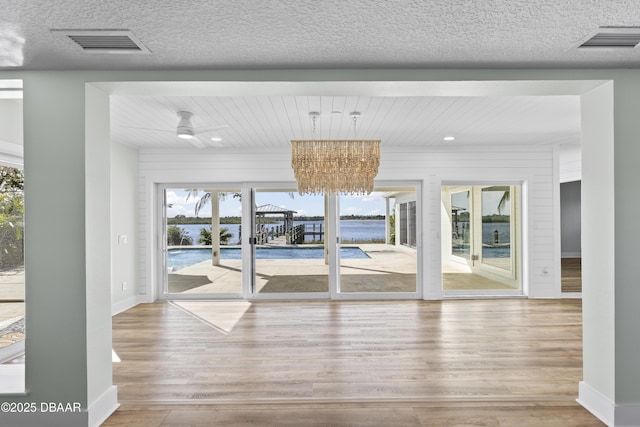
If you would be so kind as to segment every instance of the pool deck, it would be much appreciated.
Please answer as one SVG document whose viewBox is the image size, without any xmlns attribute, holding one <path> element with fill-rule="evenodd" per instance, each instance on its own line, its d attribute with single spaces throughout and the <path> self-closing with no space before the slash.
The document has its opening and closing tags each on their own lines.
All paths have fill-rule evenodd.
<svg viewBox="0 0 640 427">
<path fill-rule="evenodd" d="M 381 244 L 344 245 L 361 248 L 370 257 L 362 259 L 341 259 L 341 287 L 343 292 L 414 292 L 416 284 L 416 253 L 414 249 Z M 258 293 L 309 292 L 328 292 L 328 278 L 329 268 L 323 259 L 256 259 L 256 285 Z M 214 266 L 207 260 L 169 274 L 169 284 L 171 292 L 182 293 L 212 294 L 231 293 L 239 294 L 241 290 L 241 260 L 221 260 L 220 266 Z"/>
<path fill-rule="evenodd" d="M 25 279 L 24 268 L 13 270 L 0 272 L 0 303 L 0 323 L 9 320 L 24 317 Z"/>
<path fill-rule="evenodd" d="M 24 289 L 25 277 L 23 268 L 0 272 L 0 332 L 10 326 L 24 317 L 25 309 L 24 297 L 25 293 Z M 0 333 L 0 349 L 15 343 L 22 341 L 24 338 L 24 333 L 13 330 L 9 332 Z"/>
<path fill-rule="evenodd" d="M 414 292 L 416 284 L 416 251 L 408 247 L 380 244 L 345 245 L 345 247 L 359 247 L 370 257 L 366 259 L 340 259 L 340 284 L 342 292 Z M 256 287 L 258 293 L 287 293 L 328 292 L 328 279 L 329 269 L 322 259 L 256 259 Z M 169 273 L 169 288 L 171 293 L 216 295 L 221 294 L 241 294 L 242 260 L 226 260 L 222 259 L 219 266 L 213 266 L 209 260 Z M 469 268 L 461 268 L 458 263 L 445 262 L 443 266 L 443 290 L 514 290 L 510 286 L 473 273 Z M 194 246 L 191 248 L 202 248 L 202 246 Z"/>
</svg>

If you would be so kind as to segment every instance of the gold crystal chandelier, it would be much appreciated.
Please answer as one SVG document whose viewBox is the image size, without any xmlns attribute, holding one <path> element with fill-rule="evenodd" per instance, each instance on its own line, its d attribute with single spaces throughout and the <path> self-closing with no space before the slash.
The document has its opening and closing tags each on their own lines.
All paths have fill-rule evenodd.
<svg viewBox="0 0 640 427">
<path fill-rule="evenodd" d="M 355 139 L 356 120 L 360 117 L 360 113 L 353 112 L 349 115 L 353 119 L 354 131 L 354 140 L 292 140 L 292 166 L 298 186 L 298 194 L 368 194 L 372 192 L 374 179 L 378 172 L 380 153 L 380 140 L 365 140 Z M 312 120 L 313 132 L 315 137 L 315 122 L 320 113 L 310 112 L 310 116 Z"/>
</svg>

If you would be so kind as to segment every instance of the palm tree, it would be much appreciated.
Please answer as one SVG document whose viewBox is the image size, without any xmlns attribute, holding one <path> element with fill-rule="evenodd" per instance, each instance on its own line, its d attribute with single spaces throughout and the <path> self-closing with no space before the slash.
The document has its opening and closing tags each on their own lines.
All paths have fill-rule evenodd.
<svg viewBox="0 0 640 427">
<path fill-rule="evenodd" d="M 209 203 L 211 202 L 212 194 L 211 192 L 206 192 L 197 200 L 195 207 L 195 216 L 197 217 L 201 209 Z M 187 189 L 187 201 L 192 198 L 198 198 L 200 191 L 199 189 Z M 224 201 L 228 194 L 232 194 L 234 199 L 235 198 L 241 199 L 241 193 L 235 192 L 236 193 L 231 193 L 219 192 L 219 200 Z"/>
<path fill-rule="evenodd" d="M 195 213 L 196 217 L 197 217 L 201 209 L 209 203 L 211 202 L 212 192 L 205 192 L 199 199 L 196 203 L 195 208 Z M 242 196 L 241 193 L 237 192 L 232 193 L 220 192 L 219 195 L 221 201 L 225 200 L 228 194 L 232 194 L 232 197 L 241 200 Z M 187 201 L 192 198 L 196 198 L 199 196 L 200 190 L 196 189 L 187 189 L 188 194 L 186 199 Z M 294 192 L 288 192 L 289 196 L 294 199 Z"/>
<path fill-rule="evenodd" d="M 200 231 L 200 237 L 198 238 L 198 242 L 204 245 L 212 245 L 212 241 L 211 230 L 203 226 Z M 219 229 L 220 242 L 223 244 L 228 244 L 229 239 L 234 235 L 229 232 L 229 228 L 223 227 Z"/>
<path fill-rule="evenodd" d="M 167 228 L 167 244 L 171 246 L 189 245 L 193 245 L 193 240 L 191 236 L 189 236 L 189 232 L 182 228 L 172 225 Z"/>
<path fill-rule="evenodd" d="M 508 186 L 504 187 L 504 192 L 499 202 L 497 207 L 499 215 L 500 214 L 502 214 L 502 210 L 506 207 L 510 199 L 510 188 L 511 187 Z"/>
<path fill-rule="evenodd" d="M 223 234 L 223 229 L 220 228 L 219 205 L 219 201 L 225 199 L 228 193 L 213 190 L 203 194 L 196 203 L 195 208 L 195 215 L 198 216 L 199 212 L 207 203 L 211 203 L 212 212 L 211 217 L 211 229 L 208 238 L 212 247 L 212 265 L 220 265 L 220 243 L 226 243 L 230 235 L 227 237 L 228 228 Z M 200 190 L 196 189 L 188 189 L 187 200 L 198 197 Z M 233 198 L 239 198 L 241 197 L 240 193 L 233 193 Z M 225 236 L 227 240 L 222 240 Z M 215 202 L 213 199 L 215 193 Z"/>
<path fill-rule="evenodd" d="M 198 243 L 199 243 L 203 245 L 211 245 L 212 243 L 211 233 L 210 229 L 204 227 L 200 229 L 200 236 L 198 239 Z"/>
</svg>

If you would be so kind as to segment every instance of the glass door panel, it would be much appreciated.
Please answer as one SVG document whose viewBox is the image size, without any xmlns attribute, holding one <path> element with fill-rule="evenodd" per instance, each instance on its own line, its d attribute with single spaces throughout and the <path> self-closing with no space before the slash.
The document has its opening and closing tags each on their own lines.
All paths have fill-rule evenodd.
<svg viewBox="0 0 640 427">
<path fill-rule="evenodd" d="M 494 186 L 481 189 L 482 216 L 482 237 L 481 262 L 487 265 L 495 267 L 507 271 L 511 271 L 511 245 L 512 241 L 511 234 L 512 223 L 511 216 L 511 205 L 510 200 L 511 190 L 511 186 Z"/>
<path fill-rule="evenodd" d="M 340 234 L 339 261 L 339 293 L 416 293 L 417 229 L 416 194 L 415 187 L 405 188 L 376 188 L 371 194 L 363 196 L 352 196 L 340 195 L 339 200 L 339 226 Z"/>
<path fill-rule="evenodd" d="M 450 195 L 451 205 L 450 213 L 451 221 L 451 251 L 453 255 L 465 258 L 467 260 L 471 259 L 471 235 L 472 237 L 470 216 L 471 212 L 471 207 L 470 203 L 471 197 L 471 192 L 467 190 L 462 192 L 457 192 Z"/>
<path fill-rule="evenodd" d="M 443 250 L 442 255 L 443 291 L 453 295 L 488 295 L 521 292 L 520 280 L 517 273 L 518 209 L 518 198 L 520 186 L 515 185 L 477 186 L 443 186 L 442 191 L 443 214 L 442 219 Z"/>
<path fill-rule="evenodd" d="M 256 189 L 254 210 L 255 264 L 254 294 L 263 295 L 301 294 L 318 296 L 329 292 L 329 268 L 325 243 L 326 230 L 325 213 L 325 197 L 321 195 L 300 195 L 295 188 L 278 189 Z"/>
<path fill-rule="evenodd" d="M 242 235 L 241 218 L 242 214 L 241 193 L 240 188 L 222 188 L 209 187 L 188 189 L 180 188 L 168 188 L 164 189 L 165 211 L 164 236 L 165 250 L 164 262 L 166 274 L 164 294 L 174 297 L 240 297 L 242 289 L 241 248 Z"/>
</svg>

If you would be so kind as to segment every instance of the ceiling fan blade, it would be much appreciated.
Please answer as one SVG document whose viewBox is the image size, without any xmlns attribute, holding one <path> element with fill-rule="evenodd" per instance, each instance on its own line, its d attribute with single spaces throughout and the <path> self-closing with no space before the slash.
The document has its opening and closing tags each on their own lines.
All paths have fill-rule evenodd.
<svg viewBox="0 0 640 427">
<path fill-rule="evenodd" d="M 221 129 L 228 128 L 231 126 L 227 125 L 218 125 L 216 126 L 201 128 L 194 129 L 195 133 L 197 134 L 206 133 L 211 131 Z"/>
<path fill-rule="evenodd" d="M 193 146 L 196 148 L 200 149 L 205 148 L 206 145 L 201 141 L 197 138 L 195 137 L 185 140 L 188 142 Z"/>
<path fill-rule="evenodd" d="M 222 141 L 207 140 L 206 145 L 208 146 L 217 148 L 221 148 L 225 146 Z"/>
<path fill-rule="evenodd" d="M 121 128 L 127 129 L 131 129 L 147 131 L 163 132 L 167 132 L 176 133 L 176 129 L 170 129 L 164 130 L 166 129 L 149 128 L 145 128 L 128 126 L 118 126 Z"/>
</svg>

